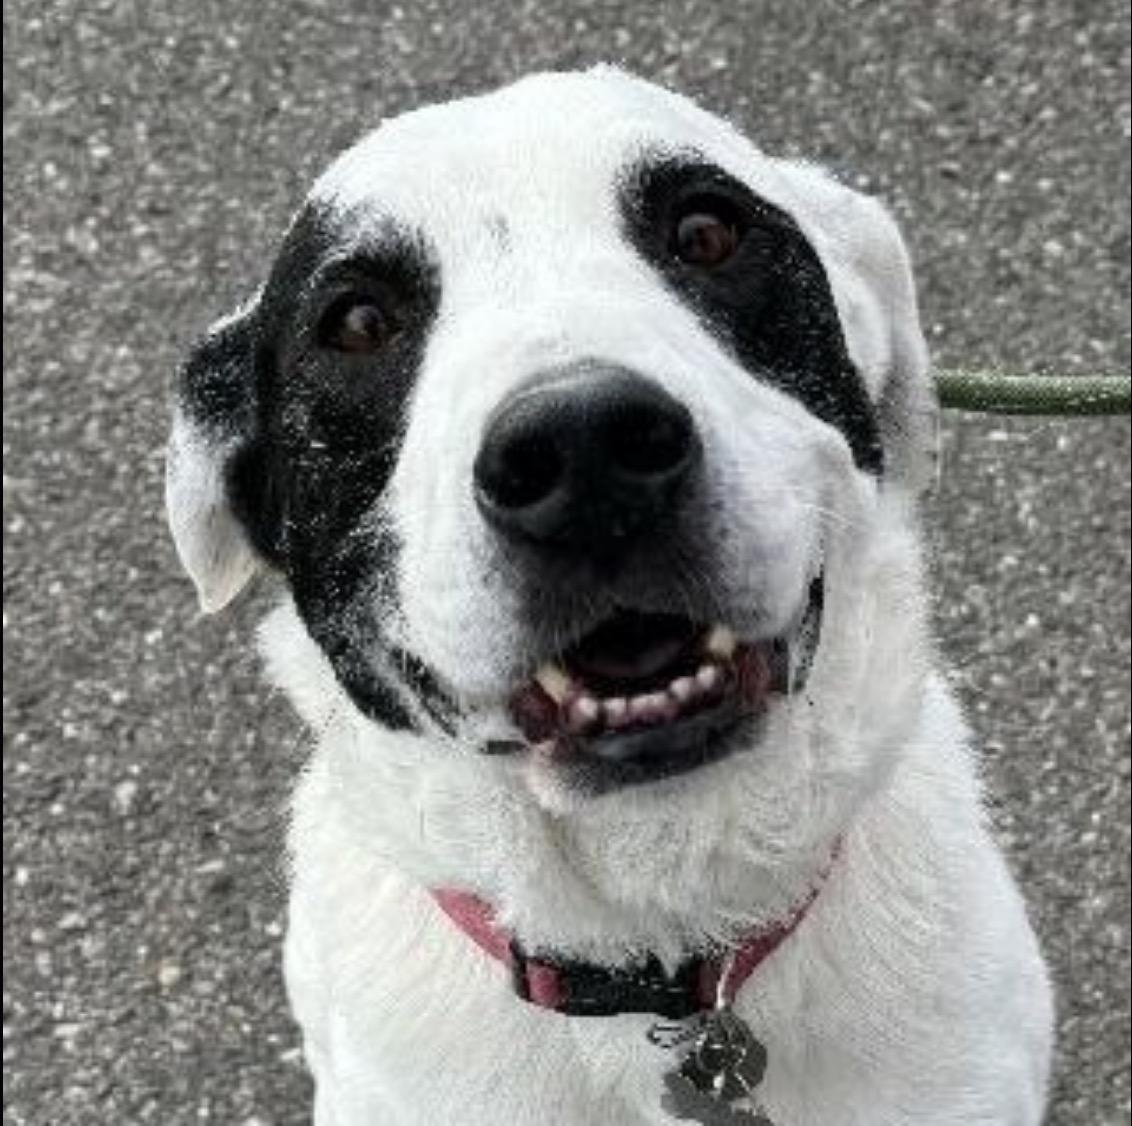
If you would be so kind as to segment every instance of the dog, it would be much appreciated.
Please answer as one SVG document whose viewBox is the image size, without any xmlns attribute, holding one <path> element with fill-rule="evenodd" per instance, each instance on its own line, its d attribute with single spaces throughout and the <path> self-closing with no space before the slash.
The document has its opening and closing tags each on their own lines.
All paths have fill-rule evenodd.
<svg viewBox="0 0 1132 1126">
<path fill-rule="evenodd" d="M 1051 1046 L 1051 986 L 1020 895 L 988 830 L 971 738 L 940 672 L 931 637 L 916 499 L 933 476 L 936 406 L 908 257 L 887 210 L 811 164 L 772 158 L 693 102 L 614 68 L 534 75 L 497 91 L 390 119 L 329 165 L 292 222 L 263 288 L 197 343 L 179 373 L 166 479 L 174 543 L 207 612 L 221 610 L 258 571 L 280 577 L 281 600 L 261 629 L 266 666 L 313 732 L 314 750 L 293 796 L 285 979 L 314 1081 L 317 1125 L 772 1123 L 776 1126 L 1024 1126 L 1042 1118 Z"/>
</svg>

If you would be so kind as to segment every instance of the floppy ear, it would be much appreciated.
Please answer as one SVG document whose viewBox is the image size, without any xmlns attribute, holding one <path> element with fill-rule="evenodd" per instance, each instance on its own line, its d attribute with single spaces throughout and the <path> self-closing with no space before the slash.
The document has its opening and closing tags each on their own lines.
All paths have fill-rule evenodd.
<svg viewBox="0 0 1132 1126">
<path fill-rule="evenodd" d="M 203 612 L 218 612 L 238 594 L 259 567 L 259 557 L 232 500 L 235 471 L 253 447 L 256 436 L 255 369 L 255 302 L 217 323 L 193 348 L 177 375 L 172 429 L 167 451 L 165 489 L 167 515 L 178 555 L 196 587 Z"/>
<path fill-rule="evenodd" d="M 879 201 L 847 187 L 813 165 L 791 163 L 790 167 L 807 221 L 803 223 L 815 243 L 827 272 L 851 359 L 864 378 L 877 409 L 886 466 L 885 477 L 918 493 L 933 480 L 937 456 L 938 402 L 926 344 L 922 334 L 909 255 L 895 221 Z"/>
<path fill-rule="evenodd" d="M 939 403 L 928 351 L 922 332 L 910 259 L 901 232 L 887 210 L 873 198 L 856 196 L 869 213 L 869 222 L 862 227 L 862 234 L 867 232 L 868 246 L 857 254 L 857 268 L 886 324 L 880 334 L 887 343 L 876 399 L 882 439 L 891 477 L 907 486 L 913 492 L 920 492 L 934 480 L 938 457 Z"/>
</svg>

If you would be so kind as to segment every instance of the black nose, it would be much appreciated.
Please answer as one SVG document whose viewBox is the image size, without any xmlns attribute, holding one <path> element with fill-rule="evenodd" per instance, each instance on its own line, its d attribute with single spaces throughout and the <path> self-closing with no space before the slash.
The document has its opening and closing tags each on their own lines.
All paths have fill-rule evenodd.
<svg viewBox="0 0 1132 1126">
<path fill-rule="evenodd" d="M 478 504 L 488 523 L 505 536 L 555 550 L 618 557 L 644 537 L 663 533 L 675 518 L 679 497 L 700 461 L 701 446 L 688 410 L 654 383 L 617 366 L 587 364 L 557 370 L 510 398 L 489 422 L 474 468 Z"/>
</svg>

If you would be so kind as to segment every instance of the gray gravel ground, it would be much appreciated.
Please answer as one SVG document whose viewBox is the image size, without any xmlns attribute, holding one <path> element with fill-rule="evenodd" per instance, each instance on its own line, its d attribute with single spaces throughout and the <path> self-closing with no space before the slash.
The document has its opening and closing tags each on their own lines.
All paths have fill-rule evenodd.
<svg viewBox="0 0 1132 1126">
<path fill-rule="evenodd" d="M 995 363 L 1063 371 L 1128 370 L 1129 21 L 1124 1 L 713 3 L 691 0 L 663 8 L 646 0 L 549 5 L 493 0 L 472 5 L 203 0 L 185 3 L 19 1 L 5 5 L 5 518 L 4 1123 L 302 1123 L 310 1093 L 281 994 L 277 955 L 284 902 L 279 860 L 283 800 L 303 743 L 284 705 L 260 688 L 248 644 L 256 600 L 219 620 L 199 620 L 161 524 L 160 489 L 165 390 L 170 370 L 189 337 L 254 283 L 305 182 L 329 155 L 384 113 L 496 83 L 532 68 L 617 58 L 734 116 L 774 150 L 804 151 L 833 164 L 894 203 L 914 246 L 929 336 L 941 363 Z M 997 825 L 1029 897 L 1060 991 L 1060 1043 L 1052 1123 L 1129 1123 L 1129 420 L 1052 422 L 950 417 L 944 429 L 945 477 L 932 503 L 941 642 L 981 736 Z"/>
</svg>

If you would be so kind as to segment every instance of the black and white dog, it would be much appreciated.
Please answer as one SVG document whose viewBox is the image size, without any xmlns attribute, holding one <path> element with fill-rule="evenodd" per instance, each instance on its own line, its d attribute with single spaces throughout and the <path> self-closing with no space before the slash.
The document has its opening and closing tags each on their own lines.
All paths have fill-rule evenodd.
<svg viewBox="0 0 1132 1126">
<path fill-rule="evenodd" d="M 1031 1124 L 1042 1118 L 1051 1036 L 1050 986 L 1022 902 L 986 827 L 967 730 L 933 665 L 914 500 L 932 465 L 934 402 L 907 256 L 884 208 L 810 166 L 771 158 L 690 102 L 608 67 L 584 73 L 537 75 L 490 95 L 424 109 L 385 123 L 328 168 L 290 228 L 266 285 L 195 348 L 180 377 L 168 472 L 168 510 L 179 553 L 208 611 L 221 609 L 261 567 L 282 575 L 287 596 L 262 629 L 267 664 L 318 738 L 294 800 L 287 982 L 315 1077 L 318 1125 L 772 1122 L 777 1126 Z"/>
</svg>

